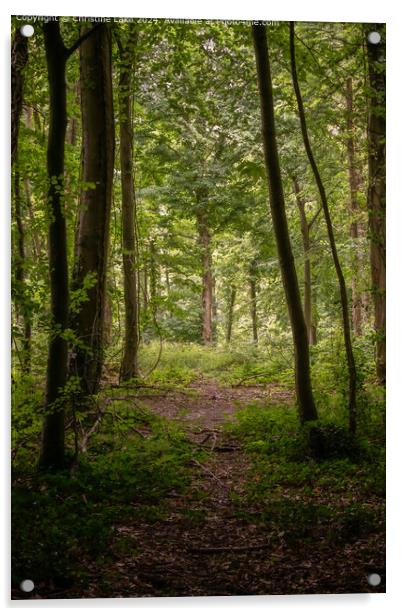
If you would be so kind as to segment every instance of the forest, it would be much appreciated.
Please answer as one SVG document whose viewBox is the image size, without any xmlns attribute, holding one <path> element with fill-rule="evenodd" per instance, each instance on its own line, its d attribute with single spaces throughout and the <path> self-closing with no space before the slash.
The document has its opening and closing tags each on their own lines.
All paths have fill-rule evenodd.
<svg viewBox="0 0 402 616">
<path fill-rule="evenodd" d="M 34 22 L 34 34 L 24 32 L 22 17 L 13 16 L 11 26 L 11 272 L 12 290 L 11 341 L 12 599 L 362 593 L 385 592 L 385 24 L 47 17 Z"/>
</svg>

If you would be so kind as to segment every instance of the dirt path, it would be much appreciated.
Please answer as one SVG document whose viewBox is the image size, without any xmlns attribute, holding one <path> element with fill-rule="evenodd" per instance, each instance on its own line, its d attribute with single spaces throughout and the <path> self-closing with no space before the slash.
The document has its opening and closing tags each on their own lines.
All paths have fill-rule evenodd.
<svg viewBox="0 0 402 616">
<path fill-rule="evenodd" d="M 270 398 L 289 399 L 289 394 L 272 385 L 267 387 L 220 387 L 214 382 L 200 380 L 190 386 L 188 396 L 174 393 L 163 398 L 156 396 L 142 401 L 159 414 L 179 422 L 197 447 L 204 447 L 210 451 L 208 461 L 202 464 L 194 460 L 192 486 L 186 495 L 173 495 L 165 502 L 169 514 L 153 523 L 142 521 L 126 521 L 116 528 L 117 538 L 111 548 L 114 564 L 107 572 L 96 575 L 96 581 L 89 590 L 91 596 L 125 597 L 190 596 L 348 592 L 370 592 L 362 570 L 375 546 L 376 538 L 372 538 L 370 544 L 361 543 L 358 550 L 349 545 L 343 545 L 337 554 L 324 545 L 293 544 L 288 546 L 279 533 L 273 535 L 260 523 L 239 518 L 235 500 L 244 494 L 247 475 L 251 462 L 239 443 L 229 440 L 219 427 L 227 417 L 233 416 L 236 409 L 251 402 L 263 403 Z M 130 553 L 121 554 L 118 549 L 119 537 L 132 547 Z"/>
</svg>

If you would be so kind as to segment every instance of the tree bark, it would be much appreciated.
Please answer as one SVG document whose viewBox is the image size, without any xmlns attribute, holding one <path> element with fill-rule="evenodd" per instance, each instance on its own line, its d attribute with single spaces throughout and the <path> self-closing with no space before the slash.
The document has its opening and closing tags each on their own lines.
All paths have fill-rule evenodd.
<svg viewBox="0 0 402 616">
<path fill-rule="evenodd" d="M 376 365 L 377 377 L 380 383 L 385 384 L 386 376 L 386 299 L 385 295 L 386 277 L 386 242 L 385 213 L 386 209 L 385 144 L 385 24 L 376 24 L 376 26 L 371 25 L 367 33 L 374 29 L 380 33 L 382 39 L 378 45 L 367 42 L 368 71 L 370 88 L 368 128 L 368 167 L 369 171 L 368 192 L 368 206 L 370 241 L 370 252 L 372 287 L 374 310 L 374 327 L 376 334 Z"/>
<path fill-rule="evenodd" d="M 257 311 L 257 298 L 256 279 L 257 271 L 256 262 L 253 260 L 250 265 L 249 272 L 249 285 L 250 307 L 250 312 L 252 327 L 253 343 L 256 344 L 258 343 L 258 334 Z"/>
<path fill-rule="evenodd" d="M 298 108 L 300 122 L 304 145 L 309 162 L 312 169 L 319 193 L 326 223 L 328 236 L 335 268 L 338 280 L 342 310 L 343 332 L 349 375 L 349 429 L 353 434 L 356 430 L 356 392 L 357 380 L 355 363 L 351 338 L 347 293 L 345 281 L 343 273 L 338 256 L 331 218 L 325 189 L 312 151 L 308 134 L 303 102 L 298 82 L 294 38 L 294 23 L 290 21 L 290 50 L 292 77 Z"/>
<path fill-rule="evenodd" d="M 51 221 L 49 227 L 49 259 L 52 329 L 48 351 L 45 414 L 42 437 L 42 444 L 39 465 L 49 469 L 61 468 L 64 464 L 64 404 L 62 396 L 67 379 L 67 341 L 63 333 L 68 325 L 69 300 L 66 227 L 63 193 L 64 183 L 64 154 L 67 119 L 66 96 L 66 50 L 60 34 L 59 22 L 49 22 L 43 25 L 50 97 L 50 119 L 47 150 L 48 200 Z"/>
<path fill-rule="evenodd" d="M 120 70 L 118 95 L 119 99 L 120 157 L 122 196 L 122 232 L 125 312 L 125 328 L 124 351 L 120 374 L 120 380 L 124 382 L 137 377 L 139 373 L 138 359 L 139 339 L 138 296 L 138 249 L 136 233 L 136 201 L 134 183 L 133 136 L 132 100 L 133 76 L 137 35 L 135 31 L 133 39 L 128 41 L 124 50 L 119 43 L 120 53 Z"/>
<path fill-rule="evenodd" d="M 357 219 L 359 212 L 358 194 L 361 184 L 361 178 L 357 168 L 355 152 L 355 141 L 354 136 L 355 130 L 353 116 L 353 88 L 352 79 L 350 76 L 346 82 L 346 109 L 347 143 L 348 165 L 350 194 L 350 210 L 352 217 L 352 222 L 350 228 L 350 234 L 353 244 L 354 242 L 352 269 L 353 273 L 352 280 L 352 325 L 355 336 L 362 336 L 362 296 L 359 290 L 359 275 L 361 271 L 361 265 L 356 242 L 360 236 L 359 229 L 359 223 Z"/>
<path fill-rule="evenodd" d="M 265 26 L 252 25 L 259 88 L 263 144 L 270 199 L 270 206 L 280 263 L 282 279 L 286 297 L 293 337 L 295 357 L 295 387 L 301 423 L 317 419 L 317 412 L 311 386 L 309 359 L 309 348 L 297 277 L 288 229 L 276 138 L 273 95 L 267 39 Z"/>
<path fill-rule="evenodd" d="M 76 237 L 75 260 L 72 289 L 82 289 L 89 276 L 93 278 L 87 293 L 87 299 L 80 304 L 76 314 L 72 315 L 72 324 L 79 342 L 74 346 L 70 367 L 70 374 L 78 377 L 83 394 L 95 394 L 99 388 L 103 363 L 103 335 L 106 294 L 106 274 L 109 244 L 109 232 L 114 161 L 114 126 L 111 69 L 111 34 L 106 24 L 100 24 L 90 37 L 83 42 L 80 48 L 80 70 L 82 125 L 82 159 L 83 163 L 82 176 L 84 187 L 81 195 L 78 228 Z M 89 31 L 85 26 L 81 36 L 86 35 Z"/>
<path fill-rule="evenodd" d="M 212 319 L 213 305 L 213 281 L 212 266 L 211 243 L 211 237 L 205 213 L 200 210 L 197 213 L 197 222 L 199 238 L 199 242 L 201 250 L 202 278 L 202 340 L 205 345 L 210 345 L 213 341 L 213 323 Z"/>
</svg>

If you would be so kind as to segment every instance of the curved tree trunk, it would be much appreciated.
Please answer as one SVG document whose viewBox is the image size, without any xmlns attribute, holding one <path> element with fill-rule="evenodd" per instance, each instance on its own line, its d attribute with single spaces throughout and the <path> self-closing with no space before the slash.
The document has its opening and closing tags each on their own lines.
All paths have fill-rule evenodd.
<svg viewBox="0 0 402 616">
<path fill-rule="evenodd" d="M 80 46 L 80 70 L 83 147 L 82 158 L 83 162 L 82 175 L 84 186 L 81 197 L 78 227 L 76 238 L 75 260 L 72 289 L 82 289 L 91 278 L 86 300 L 81 303 L 76 314 L 72 315 L 72 324 L 79 342 L 73 350 L 70 373 L 80 379 L 80 386 L 84 394 L 95 394 L 99 388 L 103 364 L 104 318 L 106 298 L 106 276 L 109 242 L 109 229 L 111 206 L 114 159 L 114 126 L 111 72 L 111 35 L 107 25 L 102 23 L 93 34 Z M 82 35 L 89 31 L 84 27 Z"/>
<path fill-rule="evenodd" d="M 301 189 L 297 180 L 294 177 L 293 181 L 296 200 L 299 211 L 300 220 L 303 244 L 304 260 L 304 314 L 306 323 L 308 339 L 310 345 L 316 344 L 316 329 L 313 324 L 312 309 L 312 291 L 311 270 L 310 247 L 310 228 L 307 219 L 305 208 L 305 199 L 300 195 Z"/>
<path fill-rule="evenodd" d="M 138 250 L 136 232 L 136 201 L 134 183 L 133 136 L 132 97 L 133 75 L 135 59 L 135 51 L 137 39 L 137 35 L 135 31 L 133 39 L 129 41 L 124 49 L 119 41 L 120 56 L 119 99 L 120 156 L 122 196 L 122 233 L 124 284 L 125 320 L 124 354 L 120 371 L 120 381 L 126 381 L 138 376 L 139 321 L 138 316 Z"/>
<path fill-rule="evenodd" d="M 345 280 L 338 256 L 331 218 L 330 215 L 326 193 L 311 147 L 308 134 L 303 102 L 298 82 L 294 38 L 294 23 L 290 21 L 290 47 L 292 78 L 297 102 L 303 140 L 305 148 L 314 176 L 318 189 L 324 214 L 331 251 L 338 280 L 342 310 L 343 330 L 345 347 L 347 359 L 349 375 L 349 427 L 351 432 L 354 433 L 356 429 L 356 392 L 357 380 L 355 363 L 351 338 L 347 293 Z"/>
<path fill-rule="evenodd" d="M 265 26 L 256 25 L 252 26 L 260 97 L 263 144 L 270 199 L 270 206 L 280 263 L 282 277 L 293 335 L 295 358 L 295 380 L 297 399 L 301 423 L 317 419 L 317 412 L 311 386 L 307 332 L 302 307 L 297 277 L 288 229 L 276 138 L 272 86 L 268 48 Z"/>
<path fill-rule="evenodd" d="M 386 280 L 385 213 L 386 209 L 385 194 L 386 183 L 385 174 L 385 113 L 384 109 L 385 97 L 385 25 L 377 24 L 375 28 L 381 35 L 381 41 L 378 45 L 367 42 L 368 67 L 370 88 L 368 134 L 368 142 L 369 154 L 368 158 L 369 172 L 368 203 L 372 288 L 374 307 L 374 326 L 376 334 L 376 361 L 377 377 L 380 382 L 385 384 L 386 374 L 386 343 L 385 339 L 386 317 L 386 305 L 385 290 Z M 367 33 L 373 29 L 372 25 Z"/>
</svg>

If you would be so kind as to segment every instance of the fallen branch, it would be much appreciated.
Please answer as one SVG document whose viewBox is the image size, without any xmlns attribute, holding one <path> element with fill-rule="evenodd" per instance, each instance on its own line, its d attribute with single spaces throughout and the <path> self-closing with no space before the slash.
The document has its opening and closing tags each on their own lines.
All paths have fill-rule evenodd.
<svg viewBox="0 0 402 616">
<path fill-rule="evenodd" d="M 244 376 L 239 382 L 232 385 L 233 388 L 241 386 L 243 383 L 255 377 L 268 376 L 270 376 L 270 373 L 264 372 L 260 372 L 262 373 L 254 373 Z M 262 384 L 257 384 L 260 385 L 264 385 Z"/>
<path fill-rule="evenodd" d="M 188 547 L 189 551 L 197 553 L 210 553 L 235 552 L 246 552 L 254 550 L 268 549 L 272 547 L 272 543 L 266 543 L 261 545 L 251 546 L 250 545 L 244 546 L 230 546 L 214 547 L 192 546 Z M 271 555 L 275 556 L 274 554 Z"/>
<path fill-rule="evenodd" d="M 212 477 L 215 481 L 221 485 L 226 488 L 225 484 L 211 471 L 206 467 L 195 459 L 191 459 L 190 462 L 195 465 L 202 469 L 203 471 Z"/>
</svg>

